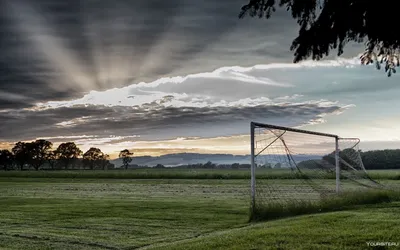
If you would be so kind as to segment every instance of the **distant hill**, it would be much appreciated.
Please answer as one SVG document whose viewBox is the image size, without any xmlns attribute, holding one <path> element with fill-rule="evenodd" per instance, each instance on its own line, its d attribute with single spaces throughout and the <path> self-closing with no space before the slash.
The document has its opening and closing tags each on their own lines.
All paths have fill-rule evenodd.
<svg viewBox="0 0 400 250">
<path fill-rule="evenodd" d="M 145 156 L 133 157 L 131 164 L 134 164 L 142 166 L 147 166 L 152 167 L 161 164 L 165 166 L 170 167 L 181 165 L 186 165 L 204 163 L 210 161 L 215 164 L 231 164 L 235 163 L 244 164 L 248 164 L 251 162 L 250 155 L 243 155 L 221 154 L 210 154 L 188 153 L 179 153 L 177 154 L 169 154 L 155 157 L 149 156 Z M 295 161 L 299 162 L 305 160 L 322 158 L 318 155 L 295 155 L 293 157 Z M 120 167 L 122 164 L 122 159 L 116 159 L 111 161 L 116 167 Z"/>
</svg>

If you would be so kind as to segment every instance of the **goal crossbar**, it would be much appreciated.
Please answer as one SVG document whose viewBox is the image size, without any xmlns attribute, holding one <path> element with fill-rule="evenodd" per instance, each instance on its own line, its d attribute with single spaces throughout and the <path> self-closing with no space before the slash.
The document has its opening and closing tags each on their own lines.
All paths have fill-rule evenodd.
<svg viewBox="0 0 400 250">
<path fill-rule="evenodd" d="M 282 130 L 286 131 L 302 133 L 328 137 L 339 138 L 339 136 L 332 134 L 323 133 L 305 130 L 292 128 L 279 126 L 268 124 L 259 123 L 255 122 L 251 122 L 251 126 L 254 127 L 258 127 L 272 129 Z"/>
</svg>

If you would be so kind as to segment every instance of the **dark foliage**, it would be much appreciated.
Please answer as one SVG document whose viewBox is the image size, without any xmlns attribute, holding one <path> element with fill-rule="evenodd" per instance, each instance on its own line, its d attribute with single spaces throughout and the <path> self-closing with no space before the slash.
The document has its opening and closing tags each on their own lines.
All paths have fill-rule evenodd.
<svg viewBox="0 0 400 250">
<path fill-rule="evenodd" d="M 21 142 L 17 142 L 13 148 L 12 147 L 12 152 L 14 156 L 15 163 L 17 164 L 21 171 L 24 170 L 24 166 L 28 164 L 30 159 L 29 144 L 30 143 Z"/>
<path fill-rule="evenodd" d="M 374 169 L 378 170 L 381 169 L 400 169 L 400 149 L 391 150 L 390 148 L 385 150 L 378 150 L 368 151 L 364 152 L 360 151 L 361 159 L 364 166 L 367 169 L 373 170 Z M 353 156 L 358 153 L 353 149 L 346 149 L 340 152 L 340 158 L 349 164 L 347 165 L 342 163 L 342 161 L 340 165 L 341 169 L 347 169 L 348 165 L 357 166 L 359 163 L 355 162 L 357 158 Z M 323 160 L 328 162 L 333 165 L 335 164 L 334 151 L 332 153 L 323 157 Z"/>
<path fill-rule="evenodd" d="M 59 145 L 56 151 L 59 159 L 63 164 L 65 169 L 68 169 L 71 164 L 75 162 L 76 162 L 76 160 L 82 153 L 82 152 L 77 146 L 74 142 L 66 142 L 68 143 L 63 143 Z"/>
<path fill-rule="evenodd" d="M 40 170 L 38 169 L 46 162 L 47 158 L 48 155 L 52 146 L 52 142 L 45 140 L 36 140 L 36 141 L 29 143 L 28 142 L 28 147 L 25 149 L 28 150 L 27 154 L 29 157 L 28 163 L 36 170 Z"/>
<path fill-rule="evenodd" d="M 84 165 L 89 167 L 92 170 L 96 168 L 97 167 L 102 168 L 104 169 L 107 164 L 107 161 L 108 155 L 105 154 L 98 148 L 91 147 L 88 151 L 83 154 L 83 163 Z"/>
<path fill-rule="evenodd" d="M 377 150 L 365 152 L 362 152 L 361 155 L 364 165 L 366 169 L 400 169 L 400 149 L 395 149 L 397 150 Z"/>
<path fill-rule="evenodd" d="M 384 67 L 389 77 L 396 72 L 395 68 L 399 66 L 400 38 L 400 33 L 392 29 L 397 25 L 398 11 L 396 1 L 392 0 L 375 1 L 373 0 L 250 0 L 248 4 L 242 7 L 239 17 L 242 18 L 246 15 L 253 17 L 266 18 L 271 18 L 277 7 L 286 8 L 299 25 L 299 34 L 293 41 L 290 49 L 294 52 L 294 63 L 311 57 L 316 61 L 328 55 L 332 49 L 337 49 L 338 55 L 342 54 L 347 43 L 352 42 L 360 43 L 365 42 L 366 48 L 365 52 L 361 57 L 361 63 L 366 64 L 375 63 L 379 70 L 384 62 Z"/>
<path fill-rule="evenodd" d="M 46 158 L 48 164 L 53 171 L 55 169 L 58 162 L 58 155 L 56 150 L 52 151 L 49 151 Z"/>
<path fill-rule="evenodd" d="M 4 170 L 8 170 L 12 168 L 14 161 L 14 155 L 9 150 L 5 149 L 4 150 L 0 150 L 0 167 Z"/>
<path fill-rule="evenodd" d="M 125 150 L 120 151 L 119 157 L 122 158 L 124 168 L 127 169 L 129 165 L 132 161 L 132 157 L 130 157 L 134 154 L 132 153 L 127 149 L 123 149 Z"/>
</svg>

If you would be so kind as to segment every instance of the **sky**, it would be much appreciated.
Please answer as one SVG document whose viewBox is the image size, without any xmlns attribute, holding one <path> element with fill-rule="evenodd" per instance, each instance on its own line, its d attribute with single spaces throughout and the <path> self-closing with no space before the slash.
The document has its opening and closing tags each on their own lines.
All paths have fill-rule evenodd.
<svg viewBox="0 0 400 250">
<path fill-rule="evenodd" d="M 400 91 L 399 76 L 387 77 L 385 73 L 370 66 L 361 66 L 358 56 L 364 49 L 364 44 L 349 44 L 339 59 L 334 51 L 322 61 L 306 61 L 294 64 L 290 44 L 297 34 L 298 25 L 285 10 L 278 10 L 270 20 L 245 18 L 238 19 L 239 10 L 246 0 L 205 1 L 185 0 L 117 0 L 113 1 L 103 0 L 70 1 L 52 0 L 0 0 L 0 148 L 10 148 L 15 142 L 47 139 L 56 144 L 73 140 L 84 150 L 97 146 L 114 157 L 122 149 L 129 148 L 137 155 L 158 155 L 183 152 L 245 154 L 250 154 L 249 130 L 251 121 L 299 128 L 361 139 L 361 149 L 366 150 L 392 148 L 400 148 L 400 112 L 397 107 Z"/>
</svg>

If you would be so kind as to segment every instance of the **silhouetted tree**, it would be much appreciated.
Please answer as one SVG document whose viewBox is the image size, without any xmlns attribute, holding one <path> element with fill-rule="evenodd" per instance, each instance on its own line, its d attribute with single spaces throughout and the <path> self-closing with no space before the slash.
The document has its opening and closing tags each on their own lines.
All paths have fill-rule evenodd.
<svg viewBox="0 0 400 250">
<path fill-rule="evenodd" d="M 91 148 L 83 154 L 83 163 L 85 166 L 89 166 L 89 167 L 92 171 L 96 166 L 100 166 L 101 162 L 105 160 L 105 156 L 103 152 L 98 148 L 95 148 L 93 147 Z"/>
<path fill-rule="evenodd" d="M 110 158 L 108 154 L 103 154 L 103 156 L 99 159 L 98 160 L 98 164 L 101 169 L 105 170 L 111 168 L 111 163 L 109 161 Z"/>
<path fill-rule="evenodd" d="M 29 143 L 21 142 L 17 142 L 13 148 L 12 147 L 12 151 L 14 155 L 15 162 L 19 167 L 21 171 L 23 170 L 25 165 L 29 163 L 30 160 Z"/>
<path fill-rule="evenodd" d="M 0 165 L 3 169 L 3 170 L 7 171 L 7 170 L 11 169 L 14 161 L 14 155 L 9 150 L 5 149 L 1 150 L 0 151 Z"/>
<path fill-rule="evenodd" d="M 270 18 L 277 7 L 283 7 L 290 11 L 293 17 L 299 25 L 299 35 L 293 41 L 290 49 L 294 51 L 294 62 L 298 62 L 311 56 L 313 60 L 318 60 L 329 54 L 331 49 L 337 49 L 340 56 L 343 53 L 345 45 L 351 41 L 359 43 L 366 41 L 366 48 L 365 52 L 361 57 L 361 63 L 366 64 L 375 63 L 377 68 L 380 69 L 381 63 L 385 62 L 385 70 L 389 76 L 397 71 L 394 68 L 399 66 L 400 39 L 400 33 L 393 30 L 398 21 L 398 10 L 395 0 L 384 0 L 380 1 L 368 0 L 250 0 L 248 4 L 242 7 L 239 17 L 242 18 L 247 14 L 253 17 L 266 18 Z"/>
<path fill-rule="evenodd" d="M 65 169 L 68 169 L 70 164 L 74 162 L 82 153 L 82 152 L 74 142 L 66 142 L 68 143 L 63 143 L 59 145 L 56 151 L 59 159 L 63 164 Z"/>
<path fill-rule="evenodd" d="M 27 148 L 29 156 L 29 162 L 32 167 L 36 170 L 40 170 L 39 169 L 45 162 L 52 146 L 52 142 L 45 140 L 36 140 L 36 141 L 29 143 Z"/>
<path fill-rule="evenodd" d="M 119 157 L 122 158 L 124 168 L 127 169 L 129 165 L 132 161 L 132 157 L 130 157 L 134 154 L 132 153 L 127 149 L 125 149 L 121 151 L 120 150 Z"/>
<path fill-rule="evenodd" d="M 58 157 L 57 150 L 53 150 L 55 151 L 49 151 L 47 154 L 46 159 L 51 169 L 54 170 L 56 165 L 58 161 Z"/>
</svg>

